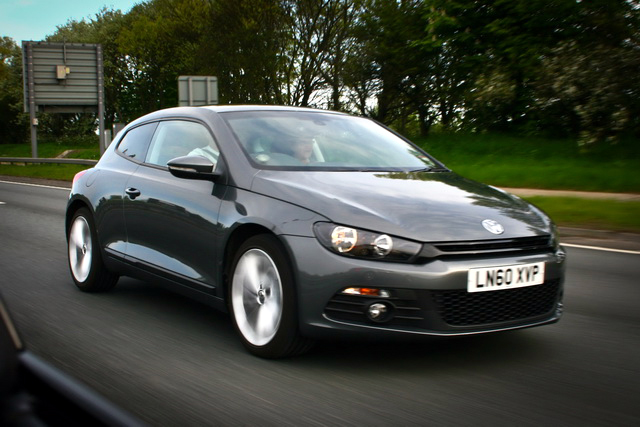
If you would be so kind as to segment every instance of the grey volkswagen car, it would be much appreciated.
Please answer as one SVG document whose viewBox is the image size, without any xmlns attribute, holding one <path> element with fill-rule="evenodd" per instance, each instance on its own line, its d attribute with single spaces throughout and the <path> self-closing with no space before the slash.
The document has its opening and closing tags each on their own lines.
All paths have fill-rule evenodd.
<svg viewBox="0 0 640 427">
<path fill-rule="evenodd" d="M 243 345 L 255 355 L 272 358 L 301 354 L 319 337 L 354 336 L 381 339 L 399 336 L 455 336 L 523 328 L 556 322 L 561 317 L 565 251 L 559 246 L 553 222 L 535 206 L 502 191 L 461 177 L 406 139 L 370 119 L 322 110 L 267 106 L 174 107 L 138 118 L 121 131 L 95 167 L 75 176 L 66 214 L 69 266 L 74 283 L 85 292 L 107 291 L 115 285 L 119 276 L 130 276 L 158 284 L 230 313 Z"/>
</svg>

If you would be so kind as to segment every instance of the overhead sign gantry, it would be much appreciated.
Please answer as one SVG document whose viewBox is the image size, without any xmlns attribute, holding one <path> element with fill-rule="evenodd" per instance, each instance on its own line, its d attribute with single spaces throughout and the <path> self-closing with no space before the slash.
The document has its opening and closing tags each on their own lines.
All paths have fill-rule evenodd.
<svg viewBox="0 0 640 427">
<path fill-rule="evenodd" d="M 94 44 L 58 43 L 23 41 L 24 105 L 25 111 L 30 113 L 32 157 L 37 157 L 37 112 L 62 113 L 75 113 L 98 112 L 100 152 L 104 152 L 104 87 L 102 46 Z"/>
</svg>

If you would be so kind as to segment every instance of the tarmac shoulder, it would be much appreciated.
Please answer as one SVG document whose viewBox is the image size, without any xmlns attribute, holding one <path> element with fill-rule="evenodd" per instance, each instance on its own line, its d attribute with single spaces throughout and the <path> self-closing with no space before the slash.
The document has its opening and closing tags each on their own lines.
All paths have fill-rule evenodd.
<svg viewBox="0 0 640 427">
<path fill-rule="evenodd" d="M 29 184 L 49 186 L 65 188 L 71 189 L 72 185 L 72 182 L 68 181 L 28 177 L 22 177 L 12 176 L 0 175 L 0 181 L 16 182 Z"/>
<path fill-rule="evenodd" d="M 632 193 L 620 193 L 598 192 L 577 191 L 567 190 L 556 190 L 534 189 L 512 188 L 505 188 L 501 187 L 503 190 L 521 197 L 539 196 L 558 197 L 573 197 L 577 198 L 610 200 L 631 201 L 640 201 L 640 194 Z"/>
<path fill-rule="evenodd" d="M 585 229 L 569 227 L 558 227 L 561 243 L 604 248 L 611 249 L 633 251 L 640 252 L 640 234 L 635 233 L 611 231 L 607 230 Z"/>
<path fill-rule="evenodd" d="M 566 227 L 559 227 L 560 241 L 563 243 L 620 250 L 640 251 L 640 234 L 635 233 L 593 229 Z M 640 194 L 628 193 L 591 192 L 581 191 L 555 190 L 534 189 L 512 188 L 501 188 L 510 193 L 523 197 L 537 196 L 558 197 L 571 197 L 589 199 L 628 201 L 640 201 Z"/>
</svg>

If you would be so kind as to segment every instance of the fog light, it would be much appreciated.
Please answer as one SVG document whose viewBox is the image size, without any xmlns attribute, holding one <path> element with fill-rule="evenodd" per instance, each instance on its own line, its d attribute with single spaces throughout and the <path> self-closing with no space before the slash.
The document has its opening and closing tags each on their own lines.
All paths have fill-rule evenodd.
<svg viewBox="0 0 640 427">
<path fill-rule="evenodd" d="M 379 321 L 385 317 L 388 310 L 386 305 L 381 303 L 374 303 L 369 306 L 368 311 L 367 313 L 370 319 L 375 321 Z"/>
<path fill-rule="evenodd" d="M 393 307 L 391 305 L 384 303 L 372 303 L 367 309 L 367 315 L 370 320 L 380 323 L 388 321 L 392 318 L 392 311 Z"/>
</svg>

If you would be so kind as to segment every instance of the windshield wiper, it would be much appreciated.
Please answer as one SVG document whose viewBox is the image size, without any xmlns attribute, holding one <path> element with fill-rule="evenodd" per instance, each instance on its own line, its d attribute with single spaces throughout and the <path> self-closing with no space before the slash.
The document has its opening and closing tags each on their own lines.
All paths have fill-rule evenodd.
<svg viewBox="0 0 640 427">
<path fill-rule="evenodd" d="M 420 172 L 448 172 L 449 170 L 445 168 L 441 167 L 432 166 L 429 166 L 409 171 L 413 173 Z"/>
</svg>

